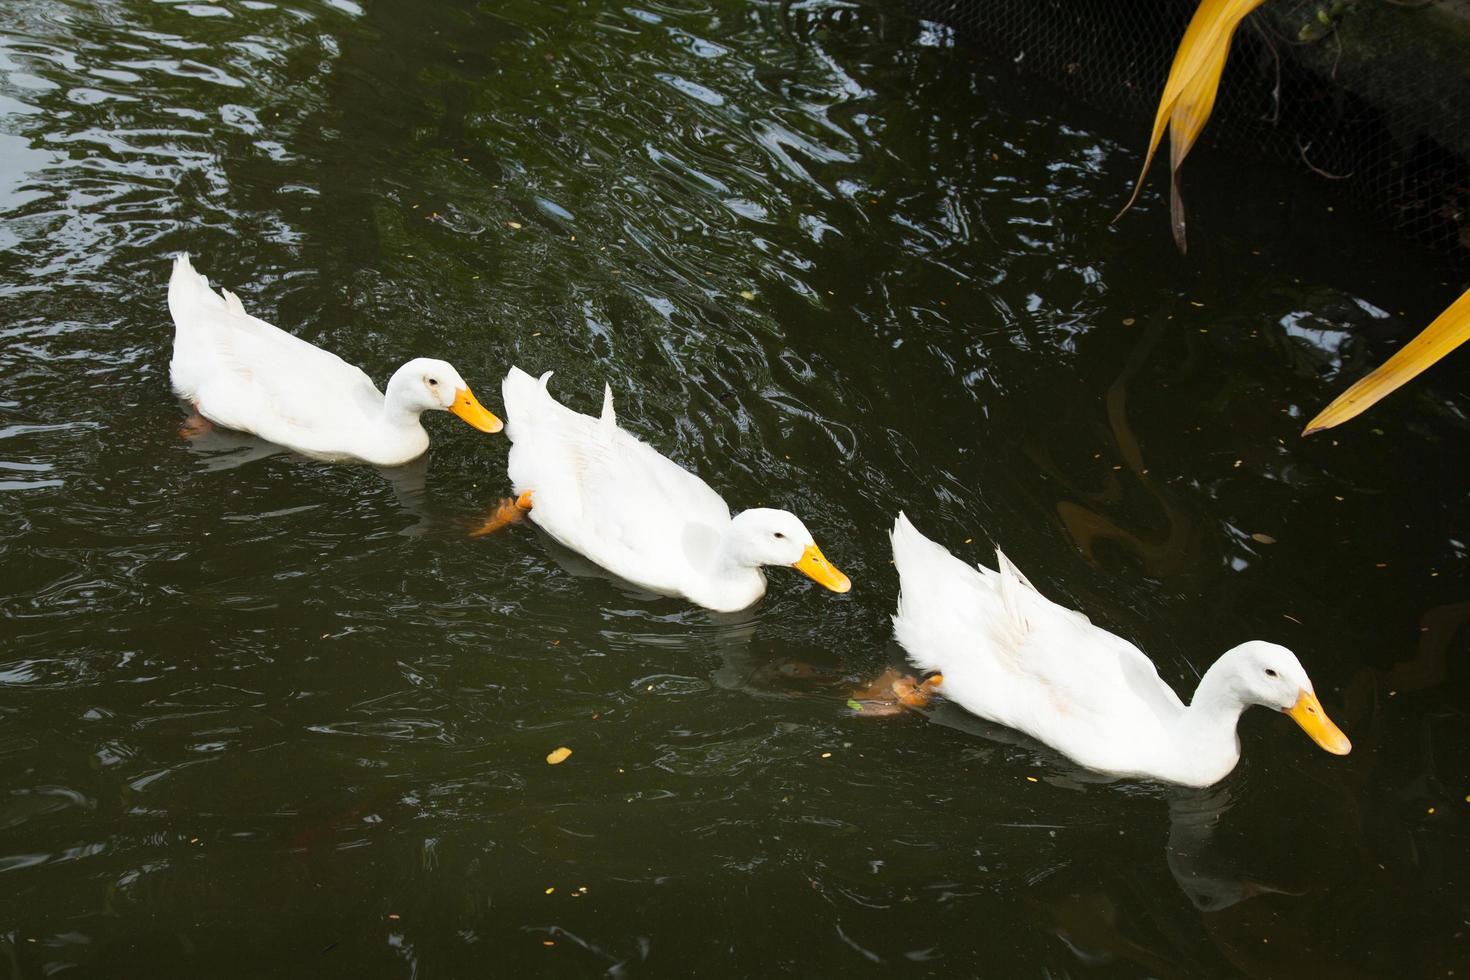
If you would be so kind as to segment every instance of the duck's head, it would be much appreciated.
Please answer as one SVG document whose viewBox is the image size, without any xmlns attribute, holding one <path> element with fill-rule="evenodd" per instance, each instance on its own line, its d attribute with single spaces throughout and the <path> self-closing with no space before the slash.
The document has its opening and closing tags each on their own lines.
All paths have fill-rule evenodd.
<svg viewBox="0 0 1470 980">
<path fill-rule="evenodd" d="M 753 567 L 768 565 L 789 565 L 833 592 L 844 593 L 851 589 L 851 580 L 827 560 L 804 525 L 795 515 L 782 509 L 754 508 L 736 515 L 731 522 L 728 545 L 731 556 L 738 564 Z"/>
<path fill-rule="evenodd" d="M 1346 755 L 1351 749 L 1351 741 L 1328 717 L 1315 695 L 1311 681 L 1295 655 L 1285 647 L 1264 641 L 1251 641 L 1234 648 L 1229 655 L 1233 662 L 1235 687 L 1243 701 L 1276 709 L 1288 715 L 1323 749 L 1337 755 Z"/>
<path fill-rule="evenodd" d="M 503 427 L 502 421 L 482 406 L 453 366 L 441 359 L 417 358 L 402 365 L 390 380 L 387 392 L 387 399 L 414 413 L 432 410 L 445 410 L 451 412 L 478 430 L 489 433 L 499 432 Z"/>
</svg>

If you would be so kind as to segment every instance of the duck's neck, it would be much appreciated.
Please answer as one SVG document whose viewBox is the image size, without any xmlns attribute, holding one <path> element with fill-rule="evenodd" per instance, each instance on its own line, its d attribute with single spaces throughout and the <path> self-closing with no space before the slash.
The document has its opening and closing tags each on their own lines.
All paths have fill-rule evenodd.
<svg viewBox="0 0 1470 980">
<path fill-rule="evenodd" d="M 707 559 L 704 568 L 708 594 L 698 600 L 713 608 L 732 610 L 742 609 L 758 600 L 765 593 L 766 581 L 763 571 L 740 557 L 739 533 L 734 525 L 725 527 L 724 532 L 708 542 Z"/>
<path fill-rule="evenodd" d="M 1181 758 L 1203 781 L 1196 784 L 1202 785 L 1216 781 L 1231 771 L 1239 760 L 1240 750 L 1237 729 L 1239 717 L 1248 705 L 1241 697 L 1232 681 L 1235 671 L 1228 657 L 1221 657 L 1203 676 L 1190 703 L 1181 713 L 1175 725 L 1175 743 Z"/>
<path fill-rule="evenodd" d="M 384 425 L 390 429 L 411 431 L 415 430 L 423 431 L 420 419 L 423 409 L 409 397 L 410 386 L 415 383 L 413 379 L 405 376 L 401 372 L 394 375 L 387 385 L 380 416 Z"/>
<path fill-rule="evenodd" d="M 423 454 L 429 446 L 429 435 L 420 421 L 421 410 L 412 403 L 396 375 L 389 383 L 382 405 L 378 413 L 378 425 L 365 428 L 359 435 L 362 446 L 356 455 L 371 463 L 382 466 L 399 465 Z"/>
</svg>

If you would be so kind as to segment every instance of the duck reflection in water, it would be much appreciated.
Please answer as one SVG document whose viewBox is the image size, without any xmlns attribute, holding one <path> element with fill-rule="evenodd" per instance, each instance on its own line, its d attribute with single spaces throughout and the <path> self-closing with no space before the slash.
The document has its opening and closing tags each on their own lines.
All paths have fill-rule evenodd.
<svg viewBox="0 0 1470 980">
<path fill-rule="evenodd" d="M 201 418 L 196 422 L 191 419 L 180 429 L 189 450 L 200 456 L 200 468 L 206 472 L 226 472 L 271 457 L 292 455 L 289 449 L 250 434 L 218 427 Z M 436 518 L 429 508 L 427 490 L 428 454 L 399 466 L 373 468 L 392 489 L 400 508 L 414 521 L 397 531 L 401 536 L 415 537 L 422 535 L 434 525 Z M 351 479 L 349 475 L 334 478 Z"/>
<path fill-rule="evenodd" d="M 1166 867 L 1206 931 L 1225 958 L 1251 976 L 1276 976 L 1275 967 L 1257 970 L 1248 965 L 1263 945 L 1280 955 L 1296 948 L 1305 962 L 1315 958 L 1319 942 L 1311 915 L 1286 914 L 1282 902 L 1306 898 L 1310 891 L 1271 884 L 1253 873 L 1250 847 L 1237 851 L 1216 837 L 1235 803 L 1233 789 L 1220 785 L 1202 791 L 1168 790 L 1169 830 L 1165 851 Z M 1183 907 L 1147 900 L 1136 869 L 1120 874 L 1115 884 L 1096 880 L 1096 862 L 1087 862 L 1087 886 L 1051 898 L 1027 900 L 1032 912 L 1080 962 L 1095 967 L 1122 961 L 1132 963 L 1159 977 L 1191 977 L 1214 971 L 1187 953 L 1189 944 L 1171 942 L 1189 916 Z M 1264 914 L 1236 907 L 1262 896 L 1275 896 Z M 1291 922 L 1300 935 L 1282 926 Z M 1261 915 L 1271 923 L 1263 931 Z M 1295 878 L 1295 866 L 1286 873 Z"/>
</svg>

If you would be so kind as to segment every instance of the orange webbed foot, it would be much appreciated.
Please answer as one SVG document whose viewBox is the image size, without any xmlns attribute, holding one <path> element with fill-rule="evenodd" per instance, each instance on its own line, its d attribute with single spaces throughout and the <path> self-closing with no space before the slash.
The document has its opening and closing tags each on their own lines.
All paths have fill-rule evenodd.
<svg viewBox="0 0 1470 980">
<path fill-rule="evenodd" d="M 196 440 L 209 434 L 214 431 L 215 427 L 213 423 L 198 413 L 197 406 L 195 412 L 188 417 L 181 423 L 178 431 L 181 438 L 191 441 Z"/>
<path fill-rule="evenodd" d="M 506 527 L 522 522 L 532 506 L 532 491 L 528 490 L 521 493 L 518 498 L 502 498 L 495 509 L 480 526 L 469 533 L 470 538 L 489 535 Z"/>
<path fill-rule="evenodd" d="M 916 683 L 913 677 L 905 677 L 894 683 L 893 690 L 899 702 L 908 707 L 920 709 L 926 707 L 943 682 L 943 674 L 934 674 L 920 682 Z"/>
<path fill-rule="evenodd" d="M 867 686 L 852 693 L 852 700 L 857 706 L 856 710 L 867 716 L 878 717 L 887 717 L 899 714 L 906 708 L 921 709 L 927 706 L 931 698 L 943 682 L 942 675 L 934 674 L 922 682 L 891 667 Z"/>
</svg>

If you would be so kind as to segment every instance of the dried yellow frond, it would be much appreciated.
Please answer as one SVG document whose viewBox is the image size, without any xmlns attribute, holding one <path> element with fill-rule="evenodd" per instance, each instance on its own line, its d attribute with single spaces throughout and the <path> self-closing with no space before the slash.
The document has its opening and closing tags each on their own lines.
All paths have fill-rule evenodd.
<svg viewBox="0 0 1470 980">
<path fill-rule="evenodd" d="M 1214 107 L 1220 80 L 1235 32 L 1242 19 L 1265 0 L 1202 0 L 1190 22 L 1174 58 L 1157 111 L 1146 157 L 1132 194 L 1114 221 L 1128 211 L 1136 200 L 1166 128 L 1171 132 L 1171 219 L 1176 242 L 1182 252 L 1186 248 L 1184 211 L 1179 189 L 1179 172 L 1184 159 L 1197 140 Z"/>
<path fill-rule="evenodd" d="M 1416 376 L 1470 338 L 1470 289 L 1395 355 L 1342 393 L 1306 426 L 1302 435 L 1309 435 L 1338 425 L 1360 414 L 1381 399 Z"/>
</svg>

